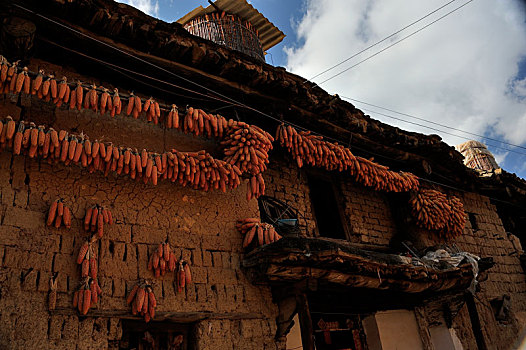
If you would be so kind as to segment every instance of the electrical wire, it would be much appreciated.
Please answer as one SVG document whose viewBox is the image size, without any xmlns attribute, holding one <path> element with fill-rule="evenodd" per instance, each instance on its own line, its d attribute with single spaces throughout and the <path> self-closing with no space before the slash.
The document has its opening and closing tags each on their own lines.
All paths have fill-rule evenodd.
<svg viewBox="0 0 526 350">
<path fill-rule="evenodd" d="M 102 64 L 107 64 L 111 68 L 112 66 L 126 70 L 132 73 L 140 75 L 164 83 L 178 87 L 180 87 L 171 83 L 162 81 L 162 80 L 147 76 L 137 72 L 129 70 L 123 68 L 101 60 L 79 52 L 75 50 L 67 48 L 46 39 L 47 42 L 54 44 L 62 48 L 83 56 L 94 60 Z M 340 140 L 336 139 L 308 129 L 293 123 L 289 122 L 283 122 L 300 130 L 307 131 L 312 133 L 323 137 L 327 140 L 331 140 L 339 143 L 346 144 Z M 363 152 L 386 159 L 402 163 L 406 163 L 397 159 L 373 152 L 355 145 L 351 147 Z M 234 106 L 236 105 L 230 104 L 221 108 L 225 108 Z M 164 91 L 168 91 L 157 87 L 153 85 L 147 84 Z M 443 176 L 439 176 L 449 181 L 451 180 Z M 281 122 L 279 119 L 271 117 L 276 121 Z M 203 94 L 191 90 L 189 91 L 199 94 Z M 428 179 L 420 178 L 421 180 L 425 181 Z M 442 185 L 450 187 L 449 185 L 443 184 Z M 217 99 L 216 97 L 212 97 L 210 98 Z M 219 99 L 219 101 L 226 102 L 224 101 Z M 376 112 L 370 111 L 374 114 Z M 163 106 L 167 108 L 167 105 Z M 441 131 L 437 129 L 433 130 Z M 121 72 L 121 74 L 126 74 Z M 342 96 L 344 98 L 348 97 Z M 406 121 L 401 119 L 400 119 L 402 121 Z"/>
<path fill-rule="evenodd" d="M 207 90 L 217 94 L 223 96 L 229 100 L 234 102 L 233 105 L 249 109 L 273 120 L 279 123 L 284 123 L 284 121 L 228 97 L 220 94 L 209 88 L 207 88 L 189 79 L 180 76 L 168 70 L 154 64 L 116 47 L 79 31 L 26 8 L 14 3 L 13 5 L 31 13 L 46 20 L 104 45 L 124 54 L 161 70 Z M 63 48 L 106 65 L 143 77 L 184 90 L 185 91 L 197 94 L 209 98 L 213 98 L 222 102 L 227 102 L 219 98 L 211 96 L 171 83 L 137 72 L 130 70 L 85 54 L 69 48 L 56 44 L 57 45 Z M 460 8 L 473 0 L 469 0 L 468 2 L 453 10 L 431 23 L 426 26 L 428 26 Z M 292 126 L 300 130 L 309 131 L 309 130 L 296 124 L 289 122 L 285 123 Z M 341 142 L 333 138 L 318 133 L 314 133 L 330 140 Z M 418 30 L 424 29 L 424 27 Z"/>
<path fill-rule="evenodd" d="M 469 191 L 445 184 L 428 179 L 418 177 L 419 180 L 433 184 L 444 187 L 448 188 L 465 193 L 471 193 Z M 507 201 L 492 197 L 488 196 L 485 196 L 488 198 L 492 200 L 507 204 L 521 209 L 526 210 L 526 207 Z"/>
<path fill-rule="evenodd" d="M 242 103 L 231 103 L 217 97 L 204 94 L 160 79 L 113 64 L 78 51 L 61 45 L 50 40 L 42 38 L 39 38 L 42 40 L 57 46 L 61 48 L 97 62 L 103 65 L 106 65 L 114 69 L 121 70 L 146 78 L 156 81 L 160 83 L 175 87 L 191 93 L 206 97 L 229 105 L 224 108 L 233 106 L 238 107 L 245 107 L 246 105 Z M 260 114 L 281 124 L 282 123 L 290 125 L 300 130 L 306 131 L 310 131 L 310 130 L 294 123 L 282 120 L 250 107 L 248 107 L 252 110 L 256 111 Z M 324 138 L 339 142 L 339 141 L 328 136 L 317 133 L 316 134 L 324 137 Z M 161 106 L 169 109 L 168 105 L 159 104 Z M 164 92 L 166 90 L 156 87 Z M 125 97 L 127 95 L 119 93 Z M 147 84 L 151 87 L 153 85 Z"/>
<path fill-rule="evenodd" d="M 356 149 L 369 154 L 400 163 L 404 164 L 407 162 L 381 154 L 379 154 L 355 145 L 352 146 L 352 148 Z M 340 140 L 330 137 L 324 135 L 310 130 L 301 126 L 288 122 L 283 123 L 293 126 L 297 129 L 310 132 L 313 134 L 318 135 L 323 137 L 327 140 L 331 140 L 337 142 L 341 144 L 346 144 Z M 458 191 L 464 192 L 468 192 L 468 191 L 449 185 L 420 177 L 415 175 L 419 180 L 441 186 L 446 187 Z M 520 208 L 526 210 L 526 208 L 507 201 L 502 200 L 492 197 L 488 197 L 488 198 Z M 452 181 L 451 180 L 437 173 L 434 174 L 448 181 Z M 234 105 L 226 105 L 225 107 L 231 107 Z M 119 93 L 120 96 L 125 94 Z"/>
<path fill-rule="evenodd" d="M 47 39 L 41 38 L 40 39 L 68 51 L 72 52 L 81 56 L 92 60 L 106 66 L 111 69 L 121 70 L 171 86 L 182 89 L 182 90 L 222 102 L 228 104 L 223 108 L 230 107 L 243 107 L 243 104 L 231 103 L 217 97 L 207 95 L 160 79 L 119 66 L 94 57 L 70 48 L 66 47 Z M 341 141 L 319 133 L 310 130 L 306 128 L 288 121 L 284 121 L 263 112 L 259 112 L 264 116 L 269 118 L 279 123 L 290 125 L 299 130 L 310 131 L 314 134 L 325 137 L 325 139 L 337 142 L 341 142 Z M 169 110 L 170 106 L 164 104 L 160 104 L 161 107 Z M 127 95 L 119 92 L 120 96 L 127 98 Z M 161 88 L 157 87 L 156 88 L 162 91 L 167 91 Z M 74 86 L 74 83 L 67 83 L 73 86 Z M 153 85 L 149 84 L 148 85 L 153 87 Z"/>
<path fill-rule="evenodd" d="M 349 100 L 377 108 L 398 114 L 409 117 L 415 119 L 427 122 L 435 125 L 462 132 L 471 135 L 485 139 L 505 144 L 519 148 L 526 149 L 524 146 L 518 145 L 501 140 L 474 133 L 463 130 L 443 124 L 439 123 L 423 118 L 412 115 L 387 108 L 366 102 L 340 95 L 340 97 Z"/>
<path fill-rule="evenodd" d="M 17 4 L 11 4 L 19 8 L 74 32 L 118 51 L 137 60 L 159 69 L 169 74 L 177 77 L 183 80 L 198 86 L 225 98 L 233 102 L 237 105 L 248 109 L 281 123 L 285 123 L 301 130 L 308 131 L 310 130 L 290 122 L 286 122 L 237 101 L 214 91 L 213 89 L 208 88 L 156 65 L 148 61 L 135 56 L 125 51 L 99 40 L 79 31 L 69 27 L 61 23 L 48 18 L 31 10 L 25 8 Z M 422 30 L 434 23 L 465 6 L 475 0 L 470 0 L 422 28 L 405 37 L 379 52 L 369 57 L 371 58 Z M 464 192 L 468 191 L 461 189 L 449 185 L 418 177 L 420 180 L 457 190 Z M 130 71 L 132 73 L 161 82 L 176 86 L 181 89 L 182 87 L 136 72 Z M 326 139 L 341 143 L 342 142 L 331 137 L 328 137 L 316 132 L 310 131 L 314 134 L 322 136 Z M 521 207 L 513 203 L 490 197 L 488 198 L 521 208 Z M 183 88 L 190 92 L 203 95 L 209 98 L 213 98 L 225 102 L 215 97 L 203 94 L 189 89 Z M 401 161 L 384 155 L 375 154 L 384 158 L 396 161 Z M 352 148 L 360 149 L 368 153 L 373 154 L 373 152 L 354 146 Z M 92 58 L 105 64 L 114 65 L 98 59 Z M 341 72 L 323 82 L 327 81 L 343 73 Z M 125 70 L 127 70 L 119 66 L 118 68 Z M 351 67 L 346 70 L 352 69 Z"/>
<path fill-rule="evenodd" d="M 45 41 L 82 56 L 93 60 L 118 70 L 122 70 L 165 84 L 196 94 L 225 103 L 226 101 L 213 96 L 206 95 L 190 89 L 168 82 L 131 70 L 110 63 L 85 54 L 78 51 L 63 46 L 46 39 L 44 39 Z M 306 131 L 311 131 L 292 122 L 286 122 L 286 124 L 293 126 L 298 129 Z M 322 136 L 326 139 L 342 143 L 338 140 L 315 132 L 312 133 Z M 282 121 L 265 113 L 261 112 L 259 113 L 276 121 L 282 123 Z M 382 156 L 384 155 L 374 154 L 370 151 L 361 148 L 362 151 L 378 156 Z M 524 155 L 526 154 L 503 148 L 502 149 Z M 405 120 L 383 114 L 383 115 L 406 122 Z M 244 104 L 231 104 L 231 106 L 236 106 L 243 107 Z M 162 91 L 169 92 L 167 90 L 156 87 Z M 436 131 L 443 132 L 443 131 L 437 129 L 431 128 Z M 450 135 L 459 137 L 461 136 L 449 133 Z M 427 126 L 414 123 L 425 128 Z M 354 148 L 361 149 L 358 147 L 353 145 Z M 170 108 L 166 104 L 165 108 Z M 147 85 L 151 86 L 153 85 L 149 84 Z M 499 148 L 501 147 L 493 146 Z"/>
<path fill-rule="evenodd" d="M 177 93 L 174 92 L 166 89 L 161 88 L 155 85 L 151 84 L 139 79 L 135 78 L 132 76 L 123 72 L 118 68 L 110 67 L 106 67 L 134 81 L 146 86 L 150 87 L 159 91 L 183 98 L 200 101 L 214 101 L 217 99 L 213 98 L 202 98 L 194 97 Z M 166 110 L 170 110 L 169 106 L 168 105 L 159 103 L 161 109 L 165 108 Z M 178 109 L 180 112 L 179 108 Z"/>
<path fill-rule="evenodd" d="M 46 39 L 42 39 L 47 42 L 53 44 L 66 50 L 70 51 L 108 66 L 108 67 L 112 67 L 116 70 L 123 70 L 141 76 L 188 91 L 212 99 L 225 103 L 225 101 L 216 97 L 205 95 L 190 89 L 185 88 L 175 84 L 168 82 L 137 72 L 127 69 L 93 57 L 72 49 L 68 48 Z M 309 131 L 315 134 L 322 136 L 326 139 L 341 143 L 341 141 L 325 135 L 315 132 L 291 122 L 285 122 L 287 124 L 304 131 Z M 416 123 L 412 123 L 405 120 L 377 112 L 371 111 L 363 109 L 372 113 L 377 113 L 389 117 L 420 126 L 429 128 L 436 131 L 443 132 L 443 131 L 429 127 Z M 373 155 L 388 158 L 382 155 L 374 153 L 368 150 L 359 147 L 354 145 L 352 147 Z M 144 83 L 150 86 L 162 90 L 160 91 L 171 92 L 150 84 Z M 503 148 L 502 149 L 524 155 L 526 154 Z M 280 120 L 271 116 L 267 116 L 278 122 L 284 122 Z M 240 105 L 234 104 L 229 104 L 223 108 L 225 108 Z M 169 109 L 169 105 L 163 105 L 163 107 Z M 454 134 L 447 133 L 453 136 L 462 137 Z M 121 72 L 120 73 L 125 75 L 132 79 L 135 79 Z M 341 96 L 344 98 L 351 99 L 347 97 Z M 501 147 L 493 146 L 499 148 Z M 390 158 L 392 160 L 396 159 Z"/>
<path fill-rule="evenodd" d="M 102 65 L 106 65 L 110 69 L 117 71 L 127 77 L 138 81 L 151 87 L 153 87 L 161 91 L 170 92 L 155 85 L 145 83 L 132 77 L 124 72 L 120 71 L 121 70 L 157 81 L 161 83 L 180 88 L 193 93 L 204 96 L 209 96 L 189 89 L 180 87 L 180 86 L 137 72 L 116 65 L 91 56 L 70 48 L 65 47 L 48 39 L 40 38 L 42 40 L 68 51 L 72 52 L 81 56 L 95 61 Z M 340 140 L 331 137 L 308 129 L 297 124 L 287 121 L 283 121 L 277 118 L 271 116 L 267 116 L 277 122 L 289 125 L 299 130 L 313 133 L 311 134 L 322 136 L 325 140 L 329 140 L 340 143 L 346 144 Z M 352 147 L 372 155 L 386 158 L 384 156 L 373 152 L 353 145 Z M 229 104 L 215 110 L 215 111 L 224 108 L 239 106 L 235 104 Z M 160 103 L 160 107 L 164 109 L 169 110 L 171 106 Z M 228 103 L 227 101 L 210 96 L 211 99 L 221 101 L 219 102 Z M 122 98 L 127 99 L 128 95 L 119 92 L 119 94 Z M 69 85 L 74 86 L 74 83 L 68 82 Z M 28 73 L 36 75 L 33 71 Z M 99 87 L 97 90 L 101 91 Z M 89 85 L 85 86 L 89 88 Z"/>
<path fill-rule="evenodd" d="M 380 115 L 400 121 L 410 124 L 422 127 L 438 132 L 467 140 L 471 140 L 470 138 L 452 133 L 432 127 L 422 124 L 410 121 L 390 115 L 381 112 L 375 111 L 365 108 L 360 108 L 364 111 Z M 494 145 L 489 144 L 487 145 L 497 149 L 504 150 L 508 152 L 512 152 L 521 155 L 526 156 L 526 153 L 521 152 L 511 149 Z"/>
<path fill-rule="evenodd" d="M 92 37 L 87 34 L 81 32 L 62 23 L 58 22 L 24 7 L 17 4 L 11 4 L 36 16 L 44 19 L 59 26 L 69 30 L 77 34 L 92 40 L 117 51 L 127 56 L 153 67 L 182 80 L 219 96 L 230 101 L 230 103 L 234 103 L 239 106 L 260 114 L 275 119 L 279 121 L 280 120 L 265 113 L 220 93 L 216 91 L 177 74 L 171 71 L 146 60 L 136 56 L 126 51 L 100 40 Z"/>
<path fill-rule="evenodd" d="M 403 31 L 408 28 L 420 22 L 426 18 L 452 3 L 457 0 L 452 0 L 415 21 L 394 32 L 388 36 L 354 54 L 340 62 L 328 68 L 306 80 L 303 83 L 310 81 L 319 76 L 339 66 L 355 57 L 368 50 L 389 39 Z"/>
<path fill-rule="evenodd" d="M 337 77 L 355 67 L 365 62 L 383 52 L 416 34 L 442 19 L 459 10 L 470 3 L 475 0 L 470 0 L 456 8 L 448 12 L 444 15 L 433 21 L 421 28 L 415 31 L 399 40 L 379 51 L 369 56 L 353 65 L 326 79 L 317 84 L 319 85 L 323 84 Z"/>
<path fill-rule="evenodd" d="M 229 102 L 214 96 L 207 95 L 166 81 L 141 73 L 105 61 L 86 54 L 70 48 L 68 48 L 52 41 L 44 38 L 39 38 L 46 42 L 89 59 L 93 60 L 99 63 L 108 67 L 108 68 L 117 70 L 128 77 L 135 79 L 121 72 L 123 71 L 156 81 L 160 83 L 164 84 L 180 89 L 184 91 L 203 96 L 211 100 L 216 100 L 225 103 L 229 103 Z M 165 92 L 174 93 L 164 89 L 156 87 L 158 89 Z M 147 84 L 148 86 L 153 87 L 151 84 Z M 164 107 L 168 108 L 169 106 L 165 105 Z"/>
</svg>

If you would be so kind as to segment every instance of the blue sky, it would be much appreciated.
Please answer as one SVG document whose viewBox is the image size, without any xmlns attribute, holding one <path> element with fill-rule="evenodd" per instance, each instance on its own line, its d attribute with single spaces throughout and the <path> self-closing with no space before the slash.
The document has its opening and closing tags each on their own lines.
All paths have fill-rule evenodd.
<svg viewBox="0 0 526 350">
<path fill-rule="evenodd" d="M 325 79 L 371 55 L 397 40 L 466 2 L 457 0 L 427 19 L 332 71 L 313 80 L 329 92 L 385 107 L 458 129 L 504 141 L 521 147 L 482 139 L 478 137 L 351 101 L 355 105 L 374 118 L 403 129 L 429 134 L 439 134 L 449 145 L 456 145 L 469 139 L 477 139 L 486 143 L 504 169 L 526 178 L 526 14 L 524 2 L 517 0 L 476 0 L 417 34 L 341 75 L 324 83 Z M 447 0 L 251 0 L 249 2 L 287 35 L 283 42 L 268 51 L 267 63 L 286 67 L 289 71 L 309 78 L 372 44 L 448 2 Z M 199 5 L 209 6 L 206 0 L 123 0 L 160 19 L 171 23 Z M 439 131 L 397 120 L 392 117 L 414 122 L 434 128 Z"/>
</svg>

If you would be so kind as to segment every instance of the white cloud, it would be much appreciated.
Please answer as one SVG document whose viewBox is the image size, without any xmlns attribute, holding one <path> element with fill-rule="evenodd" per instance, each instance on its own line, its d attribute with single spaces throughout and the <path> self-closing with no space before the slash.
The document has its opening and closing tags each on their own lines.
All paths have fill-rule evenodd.
<svg viewBox="0 0 526 350">
<path fill-rule="evenodd" d="M 159 7 L 158 0 L 123 0 L 118 2 L 125 3 L 134 7 L 152 16 L 157 16 L 159 11 Z"/>
<path fill-rule="evenodd" d="M 509 154 L 510 153 L 505 151 L 503 152 L 495 152 L 493 153 L 495 160 L 500 167 L 504 164 Z M 525 169 L 526 171 L 526 168 Z"/>
<path fill-rule="evenodd" d="M 518 79 L 511 82 L 510 83 L 510 93 L 514 95 L 517 99 L 522 100 L 526 99 L 526 78 L 522 78 L 524 79 Z"/>
<path fill-rule="evenodd" d="M 519 0 L 500 1 L 488 0 L 476 0 L 428 28 L 321 86 L 329 92 L 376 104 L 479 134 L 484 134 L 518 144 L 526 143 L 526 78 L 516 79 L 519 61 L 526 56 L 526 16 L 524 6 Z M 301 46 L 284 48 L 288 58 L 287 69 L 308 78 L 352 55 L 444 4 L 444 0 L 397 0 L 306 0 L 306 13 L 295 27 Z M 320 82 L 341 70 L 354 64 L 422 26 L 422 22 L 392 39 L 359 56 L 340 67 L 313 80 Z M 404 129 L 430 134 L 439 132 L 411 125 L 369 112 L 375 118 Z M 423 22 L 428 23 L 463 3 L 458 1 Z M 442 134 L 443 140 L 453 145 L 466 141 L 456 137 Z M 357 108 L 367 107 L 356 103 Z M 501 162 L 507 157 L 501 155 Z"/>
</svg>

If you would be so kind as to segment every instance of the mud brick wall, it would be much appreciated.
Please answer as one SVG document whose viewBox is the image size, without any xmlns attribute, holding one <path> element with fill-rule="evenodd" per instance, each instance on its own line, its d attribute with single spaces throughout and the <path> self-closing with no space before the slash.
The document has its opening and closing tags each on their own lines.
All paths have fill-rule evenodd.
<svg viewBox="0 0 526 350">
<path fill-rule="evenodd" d="M 195 313 L 207 314 L 208 320 L 195 323 L 196 343 L 202 348 L 237 348 L 280 349 L 282 345 L 274 341 L 277 307 L 273 304 L 269 287 L 252 284 L 240 267 L 242 238 L 233 226 L 238 218 L 259 216 L 256 201 L 246 202 L 245 185 L 227 193 L 198 191 L 160 180 L 158 186 L 146 185 L 123 176 L 92 174 L 78 166 L 64 166 L 22 156 L 13 156 L 9 150 L 0 154 L 0 335 L 0 348 L 96 349 L 117 347 L 122 331 L 119 315 L 132 316 L 124 298 L 139 278 L 152 279 L 158 304 L 157 313 L 175 312 L 181 315 Z M 183 151 L 209 150 L 216 152 L 215 143 L 127 117 L 100 116 L 91 111 L 71 111 L 25 96 L 8 96 L 0 99 L 0 114 L 74 132 L 85 132 L 91 139 L 108 140 L 115 144 L 160 151 L 176 148 Z M 99 281 L 104 293 L 92 313 L 108 317 L 78 317 L 72 309 L 72 298 L 80 279 L 80 270 L 75 261 L 80 246 L 89 235 L 81 226 L 86 209 L 96 203 L 111 208 L 115 225 L 105 227 L 105 235 L 97 244 L 96 249 L 99 259 Z M 190 262 L 194 283 L 178 294 L 173 273 L 167 273 L 162 279 L 155 279 L 147 267 L 149 257 L 160 242 L 167 240 L 175 250 L 176 255 Z M 73 219 L 72 230 L 45 227 L 45 220 L 50 204 L 61 196 L 71 208 Z M 52 312 L 47 311 L 47 296 L 52 272 L 59 272 L 57 310 Z M 78 75 L 74 72 L 62 72 L 61 68 L 40 61 L 33 64 L 47 70 L 110 87 L 109 83 Z"/>
<path fill-rule="evenodd" d="M 492 299 L 506 293 L 512 296 L 512 304 L 516 309 L 526 310 L 526 278 L 520 264 L 519 256 L 523 251 L 517 238 L 510 233 L 506 232 L 494 206 L 488 198 L 474 194 L 468 193 L 463 198 L 466 212 L 474 214 L 478 229 L 473 228 L 469 220 L 467 222 L 464 235 L 458 239 L 458 245 L 470 252 L 480 256 L 492 256 L 496 264 L 488 273 L 488 280 L 482 283 L 482 287 L 488 298 Z"/>
<path fill-rule="evenodd" d="M 465 212 L 474 213 L 477 229 L 473 228 L 468 219 L 464 233 L 457 241 L 458 246 L 463 249 L 479 256 L 492 256 L 496 265 L 488 271 L 488 279 L 480 283 L 481 291 L 475 300 L 476 307 L 483 326 L 482 331 L 487 344 L 492 348 L 501 349 L 508 349 L 514 341 L 522 327 L 519 320 L 526 310 L 526 277 L 521 267 L 519 257 L 522 249 L 516 237 L 506 232 L 494 206 L 487 197 L 471 193 L 466 193 L 461 197 L 465 206 Z M 491 299 L 502 297 L 505 293 L 511 297 L 511 316 L 509 322 L 503 323 L 495 320 L 495 313 L 490 304 Z"/>
<path fill-rule="evenodd" d="M 198 323 L 195 332 L 197 341 L 196 345 L 198 349 L 256 349 L 267 350 L 279 348 L 284 350 L 287 344 L 279 342 L 265 335 L 270 333 L 275 334 L 276 330 L 276 324 L 274 319 L 265 320 L 257 319 L 248 319 L 246 320 L 205 320 Z"/>
<path fill-rule="evenodd" d="M 104 294 L 94 312 L 125 314 L 130 312 L 124 297 L 138 278 L 154 278 L 146 268 L 149 256 L 160 241 L 168 240 L 178 256 L 191 262 L 194 283 L 183 293 L 177 293 L 172 273 L 155 282 L 154 291 L 158 301 L 157 312 L 207 313 L 211 318 L 196 322 L 193 330 L 197 348 L 281 349 L 285 345 L 275 342 L 277 307 L 272 302 L 270 287 L 252 284 L 240 266 L 242 257 L 241 238 L 234 228 L 235 219 L 259 215 L 256 201 L 246 202 L 244 186 L 225 194 L 214 192 L 204 193 L 161 181 L 157 187 L 111 175 L 107 178 L 74 166 L 67 167 L 13 155 L 8 150 L 0 155 L 0 307 L 0 348 L 28 347 L 97 349 L 117 346 L 123 330 L 118 316 L 78 317 L 71 309 L 72 296 L 78 285 L 80 274 L 75 258 L 81 244 L 88 236 L 80 225 L 86 209 L 96 203 L 111 208 L 116 224 L 108 228 L 96 248 L 99 258 L 99 278 Z M 455 241 L 460 249 L 482 256 L 493 256 L 497 264 L 481 286 L 476 302 L 487 343 L 498 348 L 506 348 L 515 338 L 519 329 L 518 319 L 526 314 L 526 281 L 519 262 L 520 244 L 516 238 L 506 233 L 494 207 L 488 198 L 474 194 L 456 194 L 463 200 L 466 211 L 475 214 L 478 229 L 473 229 L 468 221 L 463 235 Z M 206 150 L 218 155 L 217 144 L 127 117 L 100 116 L 91 111 L 72 111 L 26 96 L 0 96 L 0 114 L 75 132 L 85 132 L 91 139 L 108 140 L 115 144 L 160 152 L 174 147 L 182 151 Z M 350 231 L 351 241 L 386 248 L 396 231 L 387 195 L 359 186 L 340 175 L 338 184 L 344 216 Z M 299 222 L 308 227 L 305 235 L 318 236 L 305 172 L 284 156 L 274 153 L 268 171 L 264 173 L 268 194 L 289 203 L 302 214 Z M 45 228 L 45 217 L 50 203 L 61 196 L 70 207 L 74 218 L 72 230 Z M 504 294 L 512 296 L 512 323 L 502 324 L 496 320 L 489 301 Z M 470 330 L 469 316 L 464 307 L 453 323 L 467 350 L 472 347 L 475 338 Z M 110 83 L 81 75 L 35 59 L 30 70 L 42 69 L 110 87 Z M 47 312 L 47 295 L 51 273 L 59 271 L 57 312 Z M 420 247 L 443 243 L 430 233 L 415 229 Z"/>
<path fill-rule="evenodd" d="M 460 198 L 464 205 L 465 212 L 473 214 L 476 225 L 475 229 L 467 219 L 463 235 L 459 236 L 454 242 L 443 242 L 433 234 L 424 230 L 415 228 L 412 237 L 418 237 L 417 246 L 422 248 L 445 243 L 449 244 L 454 243 L 460 250 L 469 252 L 480 257 L 492 257 L 496 264 L 487 272 L 488 276 L 487 280 L 480 282 L 480 291 L 476 294 L 475 303 L 482 327 L 482 332 L 489 349 L 509 349 L 517 337 L 521 329 L 526 311 L 526 277 L 521 267 L 519 257 L 522 252 L 519 240 L 511 234 L 506 232 L 498 215 L 496 208 L 487 197 L 473 193 L 458 193 L 450 193 Z M 466 337 L 460 337 L 465 349 L 472 349 L 475 339 L 472 334 L 469 314 L 465 306 L 453 324 L 458 334 L 464 334 Z M 511 316 L 508 322 L 500 322 L 496 320 L 490 301 L 503 296 L 505 293 L 511 297 Z"/>
<path fill-rule="evenodd" d="M 361 243 L 374 246 L 388 246 L 392 237 L 396 234 L 396 230 L 389 203 L 385 194 L 359 185 L 341 176 L 340 183 L 344 201 L 343 205 L 346 219 L 351 230 L 350 234 L 352 243 Z"/>
<path fill-rule="evenodd" d="M 335 183 L 336 198 L 340 200 L 339 205 L 342 211 L 342 219 L 344 226 L 349 230 L 350 242 L 373 246 L 388 246 L 392 237 L 396 234 L 396 229 L 387 198 L 385 194 L 363 187 L 346 178 L 344 174 L 340 175 L 332 173 Z M 316 223 L 314 211 L 311 202 L 307 177 L 304 169 L 298 168 L 295 162 L 285 156 L 273 154 L 269 168 L 264 174 L 266 185 L 266 195 L 272 196 L 290 205 L 301 213 L 299 220 L 300 224 L 307 225 L 308 230 L 304 230 L 304 234 L 309 237 L 320 236 Z"/>
<path fill-rule="evenodd" d="M 290 206 L 299 212 L 298 219 L 303 228 L 302 233 L 308 237 L 314 237 L 319 235 L 317 229 L 310 197 L 307 179 L 305 172 L 301 169 L 286 156 L 282 156 L 275 151 L 271 156 L 272 158 L 267 170 L 263 175 L 265 180 L 266 187 L 265 194 L 282 201 Z"/>
</svg>

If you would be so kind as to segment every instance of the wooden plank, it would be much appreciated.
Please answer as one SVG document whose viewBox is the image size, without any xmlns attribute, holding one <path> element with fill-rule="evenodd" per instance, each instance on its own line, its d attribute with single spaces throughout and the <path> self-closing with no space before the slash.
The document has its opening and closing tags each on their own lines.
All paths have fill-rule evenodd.
<svg viewBox="0 0 526 350">
<path fill-rule="evenodd" d="M 381 289 L 392 289 L 414 293 L 418 293 L 430 290 L 435 291 L 442 291 L 457 288 L 466 288 L 472 280 L 472 276 L 464 276 L 448 280 L 441 276 L 440 278 L 423 280 L 405 280 L 396 278 L 392 276 L 371 276 L 361 275 L 357 273 L 350 273 L 331 271 L 326 269 L 297 266 L 283 266 L 270 264 L 265 272 L 269 281 L 281 282 L 301 281 L 308 277 L 351 287 L 359 287 Z"/>
<path fill-rule="evenodd" d="M 224 313 L 202 312 L 156 312 L 154 321 L 190 322 L 194 322 L 206 319 L 227 319 L 231 320 L 252 319 L 267 319 L 266 315 L 254 313 Z M 78 317 L 102 317 L 128 319 L 142 319 L 142 316 L 134 316 L 131 314 L 131 310 L 105 310 L 91 309 L 87 315 Z M 78 315 L 77 309 L 61 307 L 49 312 L 53 315 Z"/>
</svg>

